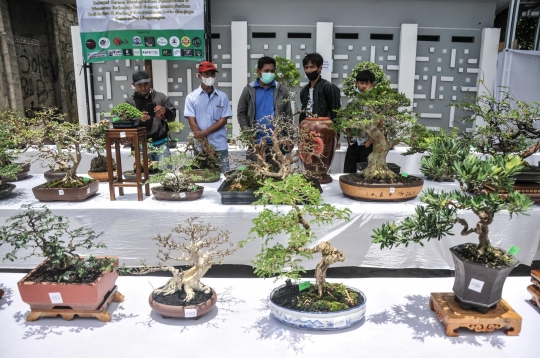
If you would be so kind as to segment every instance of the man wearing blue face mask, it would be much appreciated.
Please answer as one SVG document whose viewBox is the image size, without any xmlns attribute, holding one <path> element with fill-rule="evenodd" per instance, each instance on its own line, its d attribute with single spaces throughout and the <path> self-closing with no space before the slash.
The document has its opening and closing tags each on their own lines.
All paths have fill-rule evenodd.
<svg viewBox="0 0 540 358">
<path fill-rule="evenodd" d="M 237 117 L 241 130 L 256 129 L 257 131 L 255 138 L 257 144 L 265 134 L 265 130 L 273 130 L 272 119 L 278 115 L 286 115 L 292 122 L 292 109 L 289 101 L 283 104 L 283 100 L 288 98 L 288 89 L 274 80 L 274 76 L 276 68 L 276 63 L 274 59 L 267 56 L 259 58 L 257 66 L 257 77 L 254 82 L 250 83 L 244 88 L 238 103 L 237 112 Z M 251 149 L 246 153 L 246 159 L 256 161 L 256 157 Z M 267 145 L 270 146 L 272 143 L 270 139 L 266 138 Z M 267 159 L 269 153 L 267 148 Z"/>
</svg>

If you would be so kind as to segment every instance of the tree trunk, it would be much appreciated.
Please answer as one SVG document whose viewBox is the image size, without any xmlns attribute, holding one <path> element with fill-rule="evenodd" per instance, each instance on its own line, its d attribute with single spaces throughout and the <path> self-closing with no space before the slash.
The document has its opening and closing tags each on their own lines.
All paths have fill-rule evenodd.
<svg viewBox="0 0 540 358">
<path fill-rule="evenodd" d="M 322 242 L 310 251 L 313 253 L 321 252 L 322 256 L 321 261 L 317 264 L 315 272 L 316 283 L 318 287 L 318 294 L 321 299 L 326 292 L 327 288 L 326 277 L 326 273 L 329 266 L 337 262 L 343 262 L 345 259 L 345 255 L 339 250 L 335 248 L 328 242 Z"/>
<path fill-rule="evenodd" d="M 394 179 L 398 176 L 391 170 L 387 166 L 386 160 L 388 153 L 392 147 L 392 143 L 388 142 L 384 134 L 379 129 L 370 131 L 369 135 L 373 140 L 373 152 L 368 157 L 368 165 L 366 169 L 360 173 L 367 179 L 384 179 L 382 178 Z"/>
</svg>

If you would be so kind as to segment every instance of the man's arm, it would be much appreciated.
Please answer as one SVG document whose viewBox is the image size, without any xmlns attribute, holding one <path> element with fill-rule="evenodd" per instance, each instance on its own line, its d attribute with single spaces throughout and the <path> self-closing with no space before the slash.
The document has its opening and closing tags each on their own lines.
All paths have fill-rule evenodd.
<svg viewBox="0 0 540 358">
<path fill-rule="evenodd" d="M 244 88 L 238 103 L 237 110 L 237 120 L 242 130 L 247 128 L 249 127 L 249 123 L 247 118 L 248 104 L 249 106 L 248 99 L 248 93 L 249 89 L 248 86 L 244 87 Z"/>
</svg>

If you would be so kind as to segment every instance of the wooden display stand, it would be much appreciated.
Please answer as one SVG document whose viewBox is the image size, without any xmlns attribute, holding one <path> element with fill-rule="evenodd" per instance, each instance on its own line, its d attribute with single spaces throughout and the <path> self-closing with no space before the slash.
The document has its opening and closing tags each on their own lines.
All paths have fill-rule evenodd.
<svg viewBox="0 0 540 358">
<path fill-rule="evenodd" d="M 139 201 L 143 200 L 142 190 L 143 184 L 143 177 L 141 172 L 140 165 L 135 165 L 136 180 L 123 179 L 121 161 L 120 144 L 133 143 L 135 158 L 135 163 L 141 163 L 141 145 L 142 147 L 142 154 L 144 166 L 144 180 L 148 180 L 149 176 L 148 167 L 148 157 L 147 146 L 146 129 L 142 128 L 122 129 L 108 129 L 106 132 L 106 147 L 108 171 L 108 176 L 110 195 L 110 201 L 116 201 L 115 188 L 118 187 L 120 196 L 124 195 L 123 187 L 136 187 Z M 112 152 L 111 147 L 113 143 L 115 146 L 117 171 L 118 175 L 116 180 L 114 180 L 114 173 L 112 163 Z M 146 197 L 150 195 L 150 188 L 149 183 L 144 184 Z"/>
<path fill-rule="evenodd" d="M 100 321 L 105 322 L 110 322 L 111 318 L 110 313 L 106 309 L 111 301 L 118 302 L 124 302 L 124 296 L 117 291 L 117 285 L 106 296 L 102 305 L 96 310 L 87 311 L 81 310 L 74 310 L 69 308 L 45 309 L 47 310 L 32 309 L 30 313 L 26 316 L 26 321 L 31 322 L 43 317 L 55 317 L 59 315 L 66 320 L 72 320 L 75 315 L 84 318 L 96 318 Z"/>
<path fill-rule="evenodd" d="M 459 335 L 458 329 L 461 327 L 480 332 L 491 332 L 497 329 L 509 328 L 505 330 L 506 335 L 511 336 L 515 336 L 519 334 L 521 330 L 522 318 L 508 305 L 504 299 L 499 302 L 495 308 L 484 314 L 474 310 L 465 310 L 461 309 L 459 303 L 454 300 L 454 293 L 431 293 L 429 305 L 431 309 L 436 312 L 438 318 L 445 325 L 445 332 L 447 336 L 458 337 Z"/>
<path fill-rule="evenodd" d="M 540 270 L 532 270 L 531 273 L 531 281 L 533 284 L 528 286 L 527 289 L 531 295 L 532 296 L 531 301 L 532 304 L 539 307 L 540 309 Z"/>
</svg>

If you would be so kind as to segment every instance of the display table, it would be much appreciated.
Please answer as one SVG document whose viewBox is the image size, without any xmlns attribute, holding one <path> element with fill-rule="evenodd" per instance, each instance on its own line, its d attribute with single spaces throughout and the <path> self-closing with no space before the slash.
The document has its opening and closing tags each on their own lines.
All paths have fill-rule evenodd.
<svg viewBox="0 0 540 358">
<path fill-rule="evenodd" d="M 15 284 L 24 274 L 0 273 L 0 287 L 6 291 L 6 296 L 0 300 L 0 357 L 28 357 L 82 358 L 111 357 L 216 357 L 223 358 L 253 357 L 262 358 L 295 357 L 377 357 L 452 358 L 459 357 L 496 358 L 500 357 L 529 358 L 538 356 L 538 328 L 540 324 L 540 310 L 529 303 L 530 297 L 526 289 L 529 277 L 511 277 L 507 279 L 503 291 L 503 297 L 524 319 L 519 336 L 509 337 L 501 330 L 479 333 L 460 328 L 460 337 L 447 337 L 443 326 L 428 305 L 430 292 L 450 291 L 454 278 L 376 278 L 329 280 L 358 288 L 367 296 L 367 310 L 365 319 L 353 327 L 337 332 L 310 331 L 291 328 L 280 323 L 271 315 L 267 307 L 267 298 L 273 287 L 281 283 L 270 279 L 245 279 L 203 278 L 202 282 L 212 287 L 217 292 L 217 304 L 208 314 L 198 319 L 165 319 L 150 310 L 148 300 L 152 287 L 158 287 L 166 283 L 167 277 L 146 276 L 142 277 L 120 277 L 117 281 L 118 289 L 126 296 L 123 303 L 112 303 L 108 309 L 112 317 L 111 322 L 105 323 L 92 319 L 74 318 L 71 322 L 60 319 L 44 318 L 34 322 L 26 322 L 24 318 L 30 307 L 21 300 Z"/>
<path fill-rule="evenodd" d="M 55 202 L 46 205 L 56 214 L 68 216 L 73 226 L 87 225 L 104 234 L 99 240 L 106 244 L 107 249 L 97 250 L 93 254 L 106 254 L 118 256 L 127 266 L 136 266 L 142 258 L 151 263 L 155 261 L 157 247 L 151 239 L 159 233 L 168 234 L 173 227 L 194 215 L 222 230 L 228 230 L 232 241 L 237 242 L 248 237 L 253 221 L 263 207 L 222 205 L 217 190 L 222 181 L 214 183 L 203 184 L 205 189 L 201 199 L 188 202 L 158 201 L 153 196 L 145 197 L 143 201 L 136 201 L 137 194 L 135 188 L 125 188 L 125 195 L 111 202 L 107 183 L 101 183 L 98 194 L 81 203 Z M 333 174 L 334 182 L 322 186 L 324 191 L 322 195 L 324 201 L 340 208 L 349 208 L 352 212 L 350 222 L 336 221 L 331 225 L 321 227 L 313 226 L 318 239 L 313 245 L 321 241 L 331 241 L 334 246 L 345 253 L 346 261 L 333 266 L 359 266 L 391 268 L 453 269 L 453 262 L 449 248 L 465 242 L 477 242 L 477 236 L 473 234 L 466 237 L 460 235 L 461 225 L 455 225 L 455 236 L 429 242 L 424 247 L 410 243 L 408 248 L 400 246 L 391 250 L 380 250 L 378 245 L 372 244 L 372 231 L 386 222 L 402 219 L 413 214 L 419 199 L 398 203 L 359 202 L 345 197 L 339 187 L 338 175 Z M 506 212 L 498 214 L 490 229 L 490 240 L 496 246 L 507 250 L 512 244 L 520 248 L 517 258 L 524 264 L 531 264 L 540 242 L 540 206 L 536 205 L 525 215 L 516 215 L 511 220 Z M 22 204 L 37 203 L 30 189 L 44 182 L 43 176 L 34 174 L 32 178 L 16 183 L 17 187 L 11 195 L 0 202 L 0 223 L 4 223 Z M 233 255 L 225 258 L 223 263 L 249 265 L 261 246 L 261 240 L 248 244 Z M 25 261 L 0 262 L 0 268 L 32 268 L 39 262 L 40 258 L 32 258 Z M 459 189 L 457 183 L 440 183 L 425 180 L 424 191 L 428 188 L 450 190 Z M 315 255 L 314 259 L 305 261 L 305 268 L 313 269 L 321 256 Z M 470 212 L 463 215 L 470 225 L 475 225 L 477 217 Z M 0 257 L 4 257 L 9 248 L 5 245 L 0 247 Z M 286 212 L 289 207 L 281 206 L 280 211 Z M 278 237 L 279 242 L 285 242 L 285 237 Z"/>
</svg>

